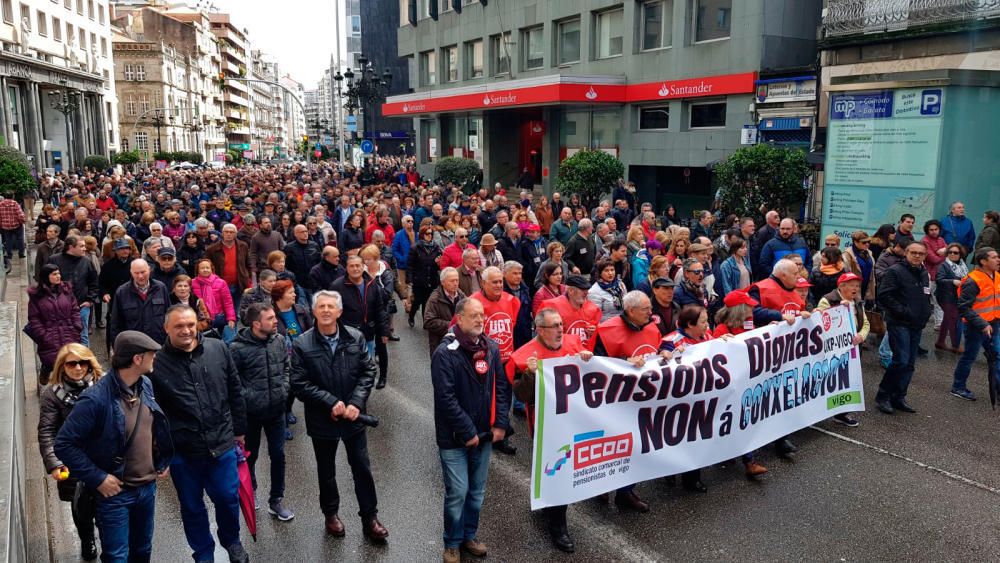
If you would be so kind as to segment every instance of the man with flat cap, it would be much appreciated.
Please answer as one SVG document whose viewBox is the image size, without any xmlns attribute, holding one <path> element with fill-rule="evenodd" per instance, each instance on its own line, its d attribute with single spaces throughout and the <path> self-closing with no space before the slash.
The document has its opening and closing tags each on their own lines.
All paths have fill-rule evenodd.
<svg viewBox="0 0 1000 563">
<path fill-rule="evenodd" d="M 95 515 L 104 561 L 151 561 L 156 488 L 156 479 L 166 477 L 173 454 L 173 446 L 167 419 L 155 399 L 151 383 L 145 375 L 151 371 L 160 345 L 142 332 L 125 330 L 115 339 L 110 371 L 82 394 L 59 431 L 54 444 L 55 454 L 75 477 L 96 495 Z"/>
<path fill-rule="evenodd" d="M 591 286 L 589 278 L 582 275 L 573 274 L 566 278 L 567 291 L 564 295 L 545 301 L 542 307 L 550 307 L 555 309 L 559 314 L 563 322 L 563 332 L 567 334 L 575 334 L 585 347 L 601 322 L 602 314 L 600 308 L 588 299 L 588 292 Z"/>
</svg>

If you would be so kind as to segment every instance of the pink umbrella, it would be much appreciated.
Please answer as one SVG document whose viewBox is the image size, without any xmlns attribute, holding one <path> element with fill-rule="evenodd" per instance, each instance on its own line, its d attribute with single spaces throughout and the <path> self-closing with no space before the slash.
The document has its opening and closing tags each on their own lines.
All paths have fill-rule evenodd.
<svg viewBox="0 0 1000 563">
<path fill-rule="evenodd" d="M 239 495 L 240 507 L 250 533 L 255 543 L 257 539 L 257 523 L 255 507 L 255 493 L 247 460 L 250 454 L 242 444 L 238 444 L 237 454 L 238 458 Z"/>
</svg>

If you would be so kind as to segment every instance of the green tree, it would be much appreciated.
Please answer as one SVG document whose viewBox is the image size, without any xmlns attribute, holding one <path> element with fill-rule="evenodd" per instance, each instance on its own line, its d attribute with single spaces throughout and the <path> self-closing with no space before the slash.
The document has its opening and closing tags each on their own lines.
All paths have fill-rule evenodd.
<svg viewBox="0 0 1000 563">
<path fill-rule="evenodd" d="M 144 158 L 138 150 L 133 150 L 131 151 L 120 152 L 114 155 L 114 163 L 126 166 L 130 166 L 135 164 Z"/>
<path fill-rule="evenodd" d="M 473 159 L 453 157 L 441 157 L 437 162 L 435 169 L 435 175 L 438 180 L 443 183 L 451 183 L 457 186 L 463 186 L 468 182 L 474 180 L 480 169 L 478 162 Z"/>
<path fill-rule="evenodd" d="M 776 147 L 769 144 L 758 144 L 752 146 L 742 147 L 724 161 L 718 164 L 714 170 L 714 182 L 719 191 L 720 204 L 726 212 L 742 215 L 759 215 L 763 210 L 776 209 L 786 213 L 806 200 L 809 191 L 803 185 L 803 181 L 810 173 L 810 167 L 806 160 L 806 153 L 801 149 Z"/>
<path fill-rule="evenodd" d="M 585 150 L 576 153 L 563 161 L 560 166 L 557 182 L 558 189 L 565 193 L 578 193 L 585 202 L 592 203 L 596 201 L 605 193 L 610 191 L 620 177 L 624 176 L 624 164 L 617 158 L 603 151 Z"/>
<path fill-rule="evenodd" d="M 11 147 L 0 147 L 0 195 L 19 198 L 25 193 L 35 188 L 36 182 L 31 172 L 26 155 Z"/>
<path fill-rule="evenodd" d="M 84 168 L 89 168 L 93 170 L 103 171 L 108 168 L 109 162 L 107 158 L 102 155 L 89 155 L 84 160 L 82 164 Z"/>
</svg>

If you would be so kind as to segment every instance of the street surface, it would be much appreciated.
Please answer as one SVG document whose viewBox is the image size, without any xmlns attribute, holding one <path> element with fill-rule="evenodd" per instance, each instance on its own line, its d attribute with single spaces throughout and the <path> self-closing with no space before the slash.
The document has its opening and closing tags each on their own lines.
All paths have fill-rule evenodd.
<svg viewBox="0 0 1000 563">
<path fill-rule="evenodd" d="M 489 561 L 567 560 L 594 561 L 790 561 L 794 560 L 853 561 L 982 561 L 1000 558 L 1000 450 L 996 430 L 1000 415 L 990 409 L 985 387 L 984 362 L 976 365 L 969 387 L 982 398 L 971 404 L 948 395 L 954 355 L 934 352 L 919 361 L 909 397 L 919 414 L 886 416 L 873 409 L 859 416 L 861 427 L 853 429 L 827 422 L 792 436 L 801 449 L 793 463 L 775 458 L 771 451 L 762 452 L 759 459 L 772 470 L 758 482 L 747 481 L 738 462 L 704 470 L 703 479 L 710 491 L 702 496 L 659 481 L 640 484 L 637 491 L 653 506 L 650 514 L 619 513 L 618 509 L 589 500 L 573 506 L 569 512 L 570 531 L 577 544 L 577 554 L 568 557 L 551 547 L 540 515 L 530 513 L 528 495 L 530 446 L 521 419 L 516 419 L 518 456 L 512 458 L 494 453 L 479 537 L 490 549 Z M 257 543 L 244 531 L 244 543 L 254 561 L 440 561 L 443 489 L 433 427 L 433 407 L 426 339 L 419 325 L 410 330 L 401 314 L 395 325 L 402 342 L 390 343 L 391 364 L 388 388 L 373 392 L 368 411 L 381 417 L 381 427 L 368 431 L 370 454 L 379 495 L 380 519 L 391 532 L 387 546 L 373 546 L 363 539 L 347 461 L 341 452 L 337 466 L 347 538 L 337 539 L 326 535 L 319 506 L 314 455 L 302 421 L 294 427 L 295 439 L 287 443 L 287 505 L 297 513 L 293 522 L 281 523 L 267 515 L 268 460 L 266 454 L 257 462 L 261 500 Z M 172 483 L 160 482 L 153 560 L 178 563 L 191 560 Z M 79 545 L 75 538 L 68 504 L 55 501 L 55 484 L 46 479 L 53 516 L 49 526 L 55 561 L 78 561 Z M 882 373 L 874 353 L 863 354 L 866 395 L 870 401 Z M 92 343 L 106 366 L 104 339 L 95 333 Z M 933 331 L 925 332 L 925 347 L 933 349 Z M 223 549 L 217 548 L 217 561 L 228 561 Z M 38 401 L 30 385 L 28 403 Z M 294 409 L 301 416 L 301 402 Z"/>
</svg>

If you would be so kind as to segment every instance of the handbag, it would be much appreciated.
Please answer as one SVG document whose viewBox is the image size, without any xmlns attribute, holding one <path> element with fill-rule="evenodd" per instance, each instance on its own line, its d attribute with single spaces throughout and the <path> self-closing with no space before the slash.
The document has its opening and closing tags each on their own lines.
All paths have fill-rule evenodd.
<svg viewBox="0 0 1000 563">
<path fill-rule="evenodd" d="M 219 313 L 214 316 L 211 325 L 213 329 L 223 329 L 227 325 L 227 321 L 225 313 Z"/>
<path fill-rule="evenodd" d="M 870 333 L 879 336 L 883 336 L 886 332 L 886 326 L 881 311 L 872 310 L 866 312 L 869 323 L 869 329 Z"/>
</svg>

